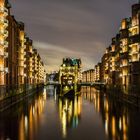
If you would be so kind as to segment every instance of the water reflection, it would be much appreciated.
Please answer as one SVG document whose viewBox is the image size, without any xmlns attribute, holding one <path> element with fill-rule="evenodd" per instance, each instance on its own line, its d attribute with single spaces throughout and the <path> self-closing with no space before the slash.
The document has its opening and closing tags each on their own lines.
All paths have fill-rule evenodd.
<svg viewBox="0 0 140 140">
<path fill-rule="evenodd" d="M 31 101 L 31 99 L 21 103 L 17 105 L 18 106 L 10 109 L 5 112 L 0 114 L 0 139 L 3 140 L 7 139 L 16 140 L 22 140 L 29 139 L 33 140 L 35 136 L 34 135 L 38 130 L 39 127 L 38 126 L 40 118 L 44 108 L 45 103 L 44 103 L 46 99 L 46 94 L 41 95 L 43 94 L 38 94 L 38 97 L 34 96 Z M 45 93 L 45 91 L 43 92 Z"/>
<path fill-rule="evenodd" d="M 94 103 L 95 109 L 98 113 L 100 110 L 100 98 L 99 94 L 100 96 L 99 91 L 92 87 L 82 87 L 81 92 L 84 98 L 85 99 L 93 103 Z"/>
<path fill-rule="evenodd" d="M 82 100 L 81 96 L 76 96 L 72 98 L 60 98 L 58 99 L 59 109 L 59 116 L 61 121 L 62 127 L 62 133 L 64 139 L 65 137 L 66 139 L 67 135 L 68 128 L 76 128 L 78 126 L 81 116 L 81 110 Z"/>
<path fill-rule="evenodd" d="M 61 140 L 63 139 L 70 140 L 70 139 L 75 140 L 79 139 L 83 140 L 87 139 L 91 140 L 96 138 L 100 140 L 135 140 L 139 139 L 140 135 L 139 131 L 140 129 L 140 112 L 133 108 L 128 107 L 119 102 L 114 99 L 109 98 L 109 97 L 92 87 L 82 87 L 81 91 L 81 95 L 70 98 L 63 98 L 58 96 L 56 87 L 48 87 L 43 91 L 35 95 L 4 112 L 0 114 L 0 140 L 4 140 L 8 139 L 15 140 L 36 140 L 40 139 Z"/>
<path fill-rule="evenodd" d="M 85 99 L 93 103 L 96 111 L 101 114 L 103 123 L 104 123 L 104 127 L 106 135 L 108 135 L 109 139 L 112 140 L 128 140 L 132 139 L 132 132 L 134 133 L 133 136 L 135 135 L 135 138 L 138 134 L 133 130 L 133 131 L 130 129 L 136 129 L 132 126 L 136 124 L 134 123 L 140 123 L 138 122 L 131 121 L 136 118 L 130 118 L 131 114 L 132 115 L 135 117 L 132 112 L 136 112 L 134 113 L 138 112 L 135 110 L 131 112 L 130 109 L 131 111 L 130 107 L 129 109 L 125 106 L 124 106 L 119 102 L 115 101 L 115 99 L 111 99 L 104 94 L 97 90 L 96 90 L 92 87 L 82 87 L 81 93 L 82 92 L 84 99 Z M 140 115 L 139 111 L 137 115 L 139 115 L 140 117 Z"/>
<path fill-rule="evenodd" d="M 38 126 L 40 118 L 44 108 L 45 103 L 44 103 L 46 99 L 46 94 L 43 94 L 45 96 L 40 96 L 33 102 L 32 102 L 31 106 L 29 103 L 29 107 L 27 104 L 26 109 L 26 111 L 22 112 L 20 121 L 19 122 L 19 139 L 18 137 L 19 140 L 32 139 L 30 140 L 34 139 L 34 134 L 37 133 L 39 127 Z M 45 91 L 43 92 L 45 93 Z"/>
</svg>

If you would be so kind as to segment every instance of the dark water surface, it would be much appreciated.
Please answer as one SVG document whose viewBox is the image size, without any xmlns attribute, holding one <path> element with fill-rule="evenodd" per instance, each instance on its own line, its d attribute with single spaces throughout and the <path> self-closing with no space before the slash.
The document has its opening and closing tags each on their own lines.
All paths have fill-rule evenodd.
<svg viewBox="0 0 140 140">
<path fill-rule="evenodd" d="M 101 93 L 93 88 L 89 87 L 82 87 L 81 95 L 70 99 L 65 98 L 61 98 L 57 96 L 55 88 L 52 86 L 46 88 L 35 96 L 29 98 L 17 105 L 9 109 L 4 112 L 0 113 L 0 140 L 63 140 L 61 139 L 70 140 L 140 140 L 140 112 L 136 108 L 128 107 L 119 102 L 118 102 L 113 99 L 108 98 L 105 94 Z"/>
</svg>

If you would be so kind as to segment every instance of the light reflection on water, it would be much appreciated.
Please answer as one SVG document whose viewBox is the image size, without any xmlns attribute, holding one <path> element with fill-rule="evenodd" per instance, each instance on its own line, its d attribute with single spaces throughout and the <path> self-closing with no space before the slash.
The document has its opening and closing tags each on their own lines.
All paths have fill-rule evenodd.
<svg viewBox="0 0 140 140">
<path fill-rule="evenodd" d="M 39 96 L 33 103 L 26 107 L 25 108 L 26 111 L 21 113 L 21 119 L 19 119 L 19 138 L 17 139 L 22 140 L 29 139 L 33 140 L 34 138 L 34 133 L 37 133 L 38 129 L 39 120 L 44 108 L 45 103 L 44 103 L 46 99 L 46 94 L 43 93 L 43 96 Z"/>
<path fill-rule="evenodd" d="M 140 112 L 133 108 L 129 108 L 114 100 L 116 99 L 111 99 L 104 94 L 97 90 L 92 87 L 81 87 L 81 95 L 70 98 L 66 98 L 58 97 L 56 93 L 56 88 L 48 87 L 50 88 L 45 88 L 42 92 L 26 100 L 4 112 L 0 114 L 0 140 L 4 140 L 8 138 L 12 140 L 25 140 L 50 139 L 52 136 L 51 140 L 56 139 L 60 140 L 63 139 L 72 140 L 72 139 L 76 140 L 79 139 L 83 140 L 87 138 L 89 140 L 94 138 L 104 140 L 131 140 L 139 138 L 140 134 L 139 135 L 140 125 Z M 53 129 L 53 124 L 57 126 Z M 91 133 L 88 129 L 92 129 Z M 96 127 L 96 121 L 98 125 Z"/>
<path fill-rule="evenodd" d="M 82 108 L 81 100 L 82 102 L 81 96 L 77 96 L 75 97 L 70 99 L 64 98 L 60 98 L 58 99 L 59 109 L 59 115 L 61 122 L 62 128 L 62 132 L 63 138 L 66 138 L 67 136 L 67 130 L 69 127 L 72 128 L 77 128 L 78 125 L 80 120 L 81 114 L 81 106 Z"/>
<path fill-rule="evenodd" d="M 104 94 L 96 90 L 92 87 L 82 87 L 82 93 L 85 99 L 89 101 L 94 104 L 94 107 L 97 112 L 101 114 L 104 127 L 106 135 L 112 140 L 127 140 L 138 138 L 140 135 L 134 131 L 137 129 L 139 129 L 140 131 L 140 126 L 137 128 L 132 127 L 136 125 L 136 123 L 140 124 L 140 119 L 139 117 L 138 121 L 137 123 L 135 119 L 137 119 L 135 115 L 138 115 L 140 118 L 140 113 L 139 111 L 133 108 L 129 108 L 125 106 L 121 105 L 123 104 L 114 100 L 116 99 L 111 99 Z M 135 135 L 135 138 L 134 137 Z"/>
</svg>

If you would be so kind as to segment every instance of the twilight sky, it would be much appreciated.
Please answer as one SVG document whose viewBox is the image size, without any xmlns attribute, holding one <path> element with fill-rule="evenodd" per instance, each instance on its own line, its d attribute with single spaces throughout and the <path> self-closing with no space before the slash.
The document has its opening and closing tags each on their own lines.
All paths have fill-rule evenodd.
<svg viewBox="0 0 140 140">
<path fill-rule="evenodd" d="M 111 42 L 111 38 L 116 35 L 119 29 L 121 19 L 131 16 L 131 5 L 137 2 L 139 0 L 14 0 L 10 2 L 12 6 L 12 12 L 17 20 L 22 21 L 25 23 L 27 35 L 34 40 L 34 46 L 38 51 L 42 59 L 45 64 L 48 71 L 54 70 L 58 70 L 58 69 L 62 62 L 62 57 L 73 57 L 82 58 L 83 68 L 84 69 L 94 68 L 95 63 L 99 62 L 101 57 L 105 51 L 105 48 L 108 47 Z"/>
</svg>

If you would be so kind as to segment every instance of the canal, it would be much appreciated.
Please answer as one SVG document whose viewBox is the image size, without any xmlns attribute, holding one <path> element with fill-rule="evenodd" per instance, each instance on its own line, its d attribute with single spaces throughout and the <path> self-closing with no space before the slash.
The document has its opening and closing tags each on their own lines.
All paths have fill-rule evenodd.
<svg viewBox="0 0 140 140">
<path fill-rule="evenodd" d="M 81 91 L 81 95 L 77 96 L 73 98 L 61 98 L 57 96 L 56 89 L 52 86 L 50 86 L 45 88 L 41 91 L 35 95 L 26 99 L 18 104 L 5 111 L 0 114 L 0 140 L 63 140 L 61 139 L 70 140 L 138 140 L 140 136 L 140 111 L 133 107 L 125 105 L 119 102 L 114 99 L 111 99 L 103 93 L 100 93 L 100 91 L 96 90 L 92 87 L 82 87 Z"/>
</svg>

